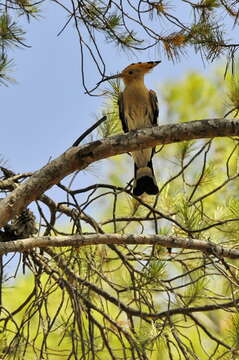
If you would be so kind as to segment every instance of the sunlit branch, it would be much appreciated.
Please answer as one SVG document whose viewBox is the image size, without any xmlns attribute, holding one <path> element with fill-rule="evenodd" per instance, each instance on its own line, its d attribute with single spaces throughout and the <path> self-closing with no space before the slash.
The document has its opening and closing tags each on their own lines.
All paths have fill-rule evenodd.
<svg viewBox="0 0 239 360">
<path fill-rule="evenodd" d="M 19 213 L 34 200 L 38 199 L 40 195 L 57 183 L 63 178 L 77 170 L 83 170 L 96 161 L 120 154 L 140 149 L 143 149 L 161 144 L 168 144 L 187 140 L 231 136 L 239 136 L 239 121 L 236 119 L 206 119 L 187 122 L 144 129 L 130 132 L 124 135 L 118 135 L 95 141 L 79 147 L 73 147 L 69 149 L 60 156 L 37 171 L 25 183 L 18 186 L 10 195 L 0 202 L 0 227 L 4 226 L 10 220 Z"/>
<path fill-rule="evenodd" d="M 239 257 L 239 250 L 236 250 L 217 245 L 210 241 L 204 241 L 196 239 L 183 237 L 158 235 L 135 235 L 131 234 L 127 235 L 115 234 L 99 234 L 84 235 L 51 236 L 34 237 L 25 239 L 0 243 L 0 255 L 12 252 L 24 252 L 35 248 L 58 247 L 79 247 L 93 245 L 105 244 L 112 245 L 110 244 L 121 245 L 127 244 L 132 245 L 159 245 L 168 248 L 180 248 L 198 250 L 217 257 L 223 257 L 235 259 Z"/>
</svg>

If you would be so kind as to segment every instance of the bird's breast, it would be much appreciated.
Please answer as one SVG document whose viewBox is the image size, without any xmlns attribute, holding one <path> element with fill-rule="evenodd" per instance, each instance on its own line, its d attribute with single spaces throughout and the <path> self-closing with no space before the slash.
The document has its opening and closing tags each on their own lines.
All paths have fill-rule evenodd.
<svg viewBox="0 0 239 360">
<path fill-rule="evenodd" d="M 151 116 L 150 111 L 152 111 L 149 95 L 148 91 L 140 91 L 134 90 L 136 91 L 132 91 L 124 93 L 124 108 L 125 116 L 128 126 L 129 130 L 139 129 L 146 127 L 151 126 Z"/>
</svg>

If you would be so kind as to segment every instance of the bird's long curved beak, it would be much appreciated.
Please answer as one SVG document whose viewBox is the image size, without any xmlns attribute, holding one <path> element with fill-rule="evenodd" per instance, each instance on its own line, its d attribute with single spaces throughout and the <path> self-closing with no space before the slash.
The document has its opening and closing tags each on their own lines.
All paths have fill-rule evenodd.
<svg viewBox="0 0 239 360">
<path fill-rule="evenodd" d="M 119 73 L 117 74 L 103 78 L 100 82 L 97 83 L 97 85 L 103 82 L 114 79 L 119 78 L 121 77 L 121 73 Z"/>
</svg>

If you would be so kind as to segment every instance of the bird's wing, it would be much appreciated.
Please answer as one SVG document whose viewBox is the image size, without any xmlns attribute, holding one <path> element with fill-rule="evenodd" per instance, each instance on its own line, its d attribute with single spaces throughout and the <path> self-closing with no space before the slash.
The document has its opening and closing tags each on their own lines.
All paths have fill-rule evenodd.
<svg viewBox="0 0 239 360">
<path fill-rule="evenodd" d="M 157 96 L 155 92 L 156 91 L 150 90 L 149 93 L 151 105 L 153 110 L 152 115 L 151 121 L 153 126 L 156 126 L 157 124 L 157 120 L 159 112 L 158 105 L 158 101 Z"/>
<path fill-rule="evenodd" d="M 123 98 L 123 94 L 124 93 L 120 92 L 118 102 L 119 111 L 119 115 L 121 122 L 123 130 L 125 133 L 129 131 L 126 118 L 125 119 L 124 105 Z"/>
</svg>

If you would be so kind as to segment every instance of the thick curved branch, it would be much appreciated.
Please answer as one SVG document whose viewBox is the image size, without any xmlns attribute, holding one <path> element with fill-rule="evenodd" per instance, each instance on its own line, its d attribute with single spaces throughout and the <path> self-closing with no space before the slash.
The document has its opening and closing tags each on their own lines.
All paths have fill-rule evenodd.
<svg viewBox="0 0 239 360">
<path fill-rule="evenodd" d="M 73 147 L 69 149 L 60 156 L 36 172 L 24 183 L 18 186 L 10 195 L 0 202 L 0 227 L 6 225 L 8 221 L 18 214 L 28 205 L 55 184 L 56 184 L 66 176 L 75 171 L 84 169 L 90 164 L 98 160 L 127 152 L 154 146 L 161 144 L 168 144 L 187 140 L 229 136 L 239 136 L 239 120 L 235 119 L 207 119 L 175 124 L 167 125 L 130 132 L 124 135 L 117 135 L 104 139 L 95 141 L 79 147 Z"/>
<path fill-rule="evenodd" d="M 101 244 L 105 244 L 112 245 L 110 244 L 121 245 L 127 244 L 140 245 L 160 245 L 167 248 L 183 248 L 197 250 L 204 252 L 210 255 L 214 255 L 217 257 L 225 257 L 234 259 L 239 258 L 239 250 L 232 249 L 217 245 L 215 243 L 189 238 L 182 238 L 174 236 L 154 235 L 131 235 L 133 234 L 125 235 L 118 234 L 112 233 L 114 234 L 99 234 L 81 235 L 57 236 L 50 236 L 34 237 L 25 239 L 6 242 L 0 242 L 0 255 L 1 255 L 11 252 L 23 252 L 35 248 L 58 247 L 77 247 Z"/>
</svg>

